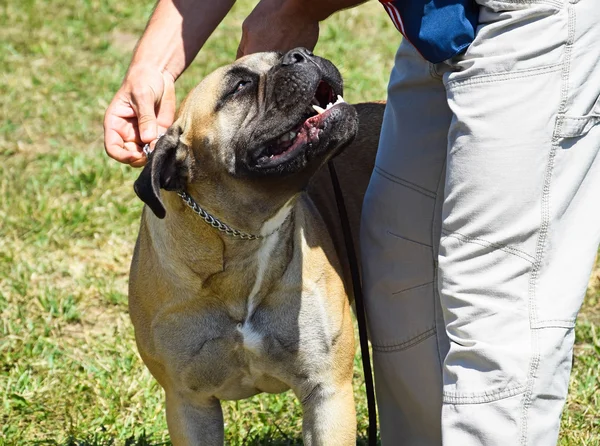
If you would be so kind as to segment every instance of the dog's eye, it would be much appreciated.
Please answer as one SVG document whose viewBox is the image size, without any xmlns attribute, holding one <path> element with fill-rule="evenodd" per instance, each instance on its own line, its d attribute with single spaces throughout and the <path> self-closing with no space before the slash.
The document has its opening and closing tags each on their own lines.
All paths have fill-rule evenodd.
<svg viewBox="0 0 600 446">
<path fill-rule="evenodd" d="M 239 81 L 235 88 L 231 93 L 231 94 L 235 94 L 238 93 L 248 86 L 251 82 L 249 81 Z"/>
</svg>

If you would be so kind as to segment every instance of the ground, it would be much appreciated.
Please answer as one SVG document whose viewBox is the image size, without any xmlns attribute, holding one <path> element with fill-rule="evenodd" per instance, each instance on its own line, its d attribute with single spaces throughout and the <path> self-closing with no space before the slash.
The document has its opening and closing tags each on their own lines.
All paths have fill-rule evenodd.
<svg viewBox="0 0 600 446">
<path fill-rule="evenodd" d="M 162 392 L 141 363 L 136 350 L 126 304 L 127 273 L 142 205 L 133 193 L 132 182 L 139 172 L 107 159 L 102 146 L 102 116 L 125 71 L 131 51 L 152 8 L 152 1 L 125 2 L 114 0 L 23 0 L 0 4 L 0 228 L 0 444 L 127 445 L 161 444 L 168 441 L 163 411 Z M 338 64 L 347 83 L 345 98 L 351 102 L 385 98 L 385 86 L 399 38 L 381 7 L 374 2 L 338 15 L 323 25 L 317 52 Z M 568 403 L 562 419 L 561 445 L 600 445 L 600 269 L 596 269 L 577 325 L 574 366 Z M 283 394 L 224 404 L 227 442 L 232 445 L 300 445 L 301 410 L 291 394 Z M 236 50 L 241 22 L 252 2 L 239 0 L 230 16 L 177 85 L 180 99 L 204 74 L 231 60 Z M 357 356 L 355 383 L 359 417 L 359 432 L 365 436 L 367 416 L 360 362 Z"/>
</svg>

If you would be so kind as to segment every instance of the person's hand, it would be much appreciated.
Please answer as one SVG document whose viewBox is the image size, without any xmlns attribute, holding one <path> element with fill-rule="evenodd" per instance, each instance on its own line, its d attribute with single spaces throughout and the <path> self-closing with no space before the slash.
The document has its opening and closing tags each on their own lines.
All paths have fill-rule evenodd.
<svg viewBox="0 0 600 446">
<path fill-rule="evenodd" d="M 319 20 L 313 17 L 307 12 L 308 8 L 300 9 L 290 6 L 291 2 L 287 2 L 280 0 L 262 0 L 245 20 L 242 25 L 242 36 L 237 54 L 238 58 L 252 53 L 266 51 L 287 51 L 300 46 L 313 50 L 317 42 L 319 34 Z"/>
<path fill-rule="evenodd" d="M 153 141 L 173 123 L 176 106 L 174 79 L 169 73 L 153 67 L 143 66 L 131 66 L 121 87 L 115 95 L 106 112 L 104 120 L 104 144 L 106 152 L 111 158 L 134 167 L 140 167 L 146 163 L 146 158 L 142 151 L 144 145 Z"/>
</svg>

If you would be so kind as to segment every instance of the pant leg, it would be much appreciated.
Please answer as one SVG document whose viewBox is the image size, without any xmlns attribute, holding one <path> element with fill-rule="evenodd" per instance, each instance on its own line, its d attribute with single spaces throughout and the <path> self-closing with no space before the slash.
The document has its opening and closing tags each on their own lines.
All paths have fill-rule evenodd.
<svg viewBox="0 0 600 446">
<path fill-rule="evenodd" d="M 375 379 L 382 442 L 383 446 L 398 446 L 407 445 L 424 446 L 441 444 L 440 420 L 442 387 L 441 364 L 448 348 L 436 286 L 436 265 L 448 129 L 451 117 L 443 84 L 430 65 L 408 43 L 403 42 L 398 51 L 388 90 L 388 99 L 376 164 L 364 201 L 361 228 L 361 244 L 364 288 L 370 336 L 372 342 Z"/>
<path fill-rule="evenodd" d="M 557 440 L 561 413 L 567 393 L 573 347 L 575 318 L 581 304 L 600 237 L 600 212 L 596 202 L 600 186 L 600 52 L 600 11 L 595 0 L 482 0 L 481 25 L 468 52 L 451 63 L 452 71 L 444 76 L 449 105 L 454 115 L 450 129 L 439 260 L 439 286 L 450 347 L 443 368 L 442 436 L 444 445 L 553 445 Z"/>
</svg>

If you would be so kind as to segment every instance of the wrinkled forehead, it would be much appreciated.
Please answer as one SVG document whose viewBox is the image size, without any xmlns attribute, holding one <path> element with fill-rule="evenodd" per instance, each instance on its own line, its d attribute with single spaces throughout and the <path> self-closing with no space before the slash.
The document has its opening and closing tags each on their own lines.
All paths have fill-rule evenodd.
<svg viewBox="0 0 600 446">
<path fill-rule="evenodd" d="M 239 66 L 247 68 L 260 74 L 266 72 L 281 60 L 281 53 L 275 52 L 264 52 L 262 53 L 257 53 L 249 55 L 239 59 L 230 66 L 231 67 Z"/>
<path fill-rule="evenodd" d="M 198 99 L 201 97 L 204 99 L 204 105 L 211 108 L 215 105 L 214 102 L 218 101 L 217 93 L 221 91 L 223 84 L 227 82 L 230 78 L 244 73 L 245 72 L 250 74 L 259 75 L 266 73 L 281 60 L 281 54 L 276 52 L 265 52 L 263 53 L 257 53 L 246 56 L 237 60 L 233 63 L 219 68 L 205 77 L 197 86 L 194 90 L 192 96 Z"/>
<path fill-rule="evenodd" d="M 276 52 L 266 52 L 253 54 L 239 59 L 229 65 L 221 67 L 208 75 L 191 91 L 180 106 L 178 114 L 178 120 L 183 130 L 182 140 L 187 144 L 191 144 L 188 140 L 190 130 L 195 137 L 201 133 L 209 130 L 214 131 L 222 126 L 214 124 L 219 115 L 220 103 L 225 95 L 233 89 L 240 80 L 260 76 L 266 73 L 281 60 L 281 54 Z M 234 119 L 233 112 L 230 108 L 227 116 L 229 121 Z M 245 116 L 244 108 L 239 109 L 239 116 Z"/>
</svg>

